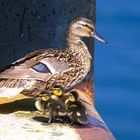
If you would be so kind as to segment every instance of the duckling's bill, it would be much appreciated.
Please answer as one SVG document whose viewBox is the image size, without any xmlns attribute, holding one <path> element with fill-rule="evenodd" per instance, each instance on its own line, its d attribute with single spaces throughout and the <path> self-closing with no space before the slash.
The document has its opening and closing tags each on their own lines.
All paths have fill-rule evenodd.
<svg viewBox="0 0 140 140">
<path fill-rule="evenodd" d="M 48 101 L 49 100 L 49 96 L 45 96 L 40 98 L 44 101 Z"/>
<path fill-rule="evenodd" d="M 53 94 L 57 96 L 61 96 L 63 93 L 62 89 L 58 88 L 53 88 L 52 90 Z"/>
</svg>

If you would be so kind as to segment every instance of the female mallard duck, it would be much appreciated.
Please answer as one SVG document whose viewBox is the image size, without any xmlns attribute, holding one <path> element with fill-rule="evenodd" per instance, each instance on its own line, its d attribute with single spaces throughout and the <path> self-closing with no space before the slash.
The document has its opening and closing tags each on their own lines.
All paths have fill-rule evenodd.
<svg viewBox="0 0 140 140">
<path fill-rule="evenodd" d="M 55 85 L 61 86 L 65 92 L 69 90 L 75 86 L 85 78 L 90 69 L 91 61 L 92 58 L 85 43 L 82 41 L 82 37 L 94 37 L 100 41 L 104 43 L 106 43 L 106 41 L 100 37 L 101 36 L 95 34 L 95 27 L 92 22 L 88 19 L 84 18 L 78 18 L 71 23 L 69 27 L 67 38 L 67 46 L 66 50 L 49 49 L 47 50 L 38 50 L 34 52 L 28 54 L 24 57 L 20 59 L 13 63 L 5 69 L 1 71 L 0 76 L 0 97 L 11 97 L 16 95 L 20 93 L 30 96 L 35 97 L 41 95 L 42 91 L 45 90 L 51 89 Z"/>
<path fill-rule="evenodd" d="M 69 95 L 68 96 L 68 97 L 65 102 L 65 106 L 67 115 L 73 123 L 77 123 L 85 125 L 88 124 L 87 115 L 86 109 L 84 105 L 83 106 L 82 101 L 80 101 L 78 93 L 75 91 L 71 91 Z"/>
</svg>

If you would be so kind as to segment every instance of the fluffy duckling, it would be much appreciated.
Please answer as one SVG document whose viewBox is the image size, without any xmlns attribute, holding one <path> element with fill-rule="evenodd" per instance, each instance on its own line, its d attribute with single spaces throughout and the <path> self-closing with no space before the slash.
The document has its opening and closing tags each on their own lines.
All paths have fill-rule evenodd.
<svg viewBox="0 0 140 140">
<path fill-rule="evenodd" d="M 38 101 L 35 102 L 35 104 L 36 108 L 40 111 L 45 113 L 48 117 L 49 119 L 48 123 L 51 123 L 52 122 L 59 117 L 66 115 L 65 110 L 64 101 L 62 101 L 63 99 L 62 95 L 63 95 L 62 87 L 61 89 L 59 86 L 54 86 L 56 87 L 52 88 L 52 93 L 48 93 L 47 95 L 48 95 L 47 97 L 45 93 L 45 96 L 41 96 L 41 98 L 36 100 Z"/>
<path fill-rule="evenodd" d="M 72 91 L 68 96 L 68 97 L 65 102 L 65 104 L 67 115 L 73 123 L 83 124 L 84 125 L 88 124 L 86 109 L 85 107 L 80 100 L 77 92 L 76 91 Z"/>
</svg>

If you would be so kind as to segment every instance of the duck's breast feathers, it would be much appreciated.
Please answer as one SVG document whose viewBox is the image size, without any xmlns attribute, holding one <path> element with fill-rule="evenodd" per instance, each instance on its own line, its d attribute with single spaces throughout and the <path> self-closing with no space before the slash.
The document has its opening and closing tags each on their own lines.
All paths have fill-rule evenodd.
<svg viewBox="0 0 140 140">
<path fill-rule="evenodd" d="M 62 52 L 64 56 L 64 52 L 57 50 L 50 49 L 48 50 L 39 50 L 28 54 L 24 57 L 20 59 L 13 63 L 5 69 L 1 71 L 0 75 L 0 79 L 6 78 L 17 79 L 33 79 L 38 80 L 47 81 L 48 78 L 52 75 L 57 73 L 62 72 L 68 69 L 69 69 L 69 64 L 63 60 L 58 59 L 62 54 Z"/>
</svg>

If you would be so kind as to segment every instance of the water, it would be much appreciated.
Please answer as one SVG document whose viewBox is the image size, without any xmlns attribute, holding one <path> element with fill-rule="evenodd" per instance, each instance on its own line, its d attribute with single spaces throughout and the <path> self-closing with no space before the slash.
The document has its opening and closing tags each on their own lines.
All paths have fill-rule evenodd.
<svg viewBox="0 0 140 140">
<path fill-rule="evenodd" d="M 96 25 L 97 31 L 101 33 L 108 41 L 109 43 L 106 47 L 96 41 L 95 54 L 95 95 L 96 107 L 98 111 L 104 120 L 115 136 L 119 140 L 140 140 L 140 1 L 136 0 L 123 0 L 125 1 L 119 0 L 115 1 L 111 0 L 97 0 L 97 11 L 96 9 L 97 15 L 97 21 Z"/>
</svg>

